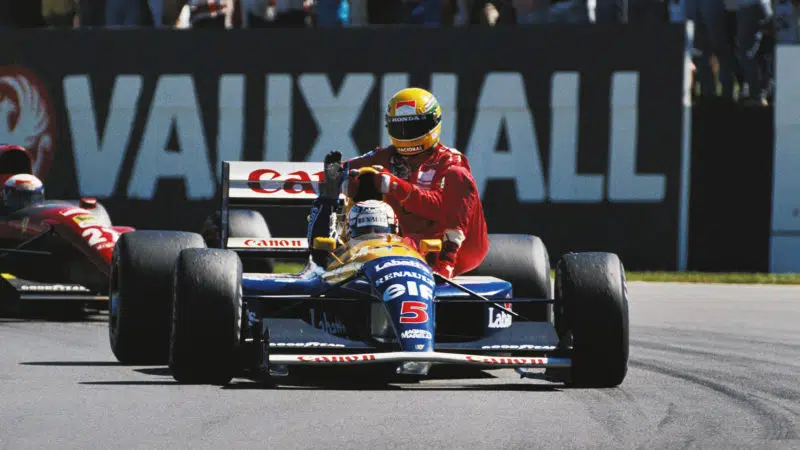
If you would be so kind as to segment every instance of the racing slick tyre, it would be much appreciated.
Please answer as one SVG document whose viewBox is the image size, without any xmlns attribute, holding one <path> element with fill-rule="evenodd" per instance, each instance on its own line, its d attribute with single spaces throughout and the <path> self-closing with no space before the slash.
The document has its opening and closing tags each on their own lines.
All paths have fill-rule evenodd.
<svg viewBox="0 0 800 450">
<path fill-rule="evenodd" d="M 550 279 L 550 261 L 547 249 L 542 240 L 536 236 L 517 234 L 489 234 L 489 249 L 485 258 L 479 267 L 467 275 L 480 275 L 497 277 L 512 283 L 514 296 L 520 298 L 552 298 L 552 287 Z M 521 314 L 537 321 L 552 321 L 552 305 L 535 304 L 527 305 L 521 303 L 513 306 Z M 531 311 L 521 311 L 526 307 L 536 309 Z"/>
<path fill-rule="evenodd" d="M 267 239 L 272 237 L 269 227 L 262 214 L 255 210 L 238 209 L 229 211 L 228 226 L 228 237 L 243 237 Z M 208 248 L 223 248 L 220 241 L 221 217 L 219 210 L 206 218 L 201 230 L 201 234 L 204 238 Z M 243 256 L 242 262 L 246 267 L 248 272 L 267 273 L 274 273 L 274 260 L 271 258 Z"/>
<path fill-rule="evenodd" d="M 211 249 L 190 249 L 181 252 L 175 267 L 172 331 L 169 349 L 169 367 L 174 379 L 181 383 L 226 385 L 239 370 L 242 299 L 241 281 L 242 277 L 242 264 L 237 254 L 231 250 Z"/>
<path fill-rule="evenodd" d="M 624 267 L 616 254 L 588 252 L 566 254 L 559 261 L 556 268 L 555 295 L 555 323 L 560 339 L 572 343 L 572 365 L 565 384 L 579 387 L 615 387 L 622 383 L 626 375 L 629 352 L 629 327 L 627 289 Z"/>
<path fill-rule="evenodd" d="M 201 248 L 206 245 L 199 234 L 185 232 L 140 230 L 122 234 L 114 247 L 109 294 L 109 333 L 111 348 L 117 360 L 124 364 L 164 364 L 168 362 L 173 271 L 178 256 L 182 250 L 190 248 Z"/>
</svg>

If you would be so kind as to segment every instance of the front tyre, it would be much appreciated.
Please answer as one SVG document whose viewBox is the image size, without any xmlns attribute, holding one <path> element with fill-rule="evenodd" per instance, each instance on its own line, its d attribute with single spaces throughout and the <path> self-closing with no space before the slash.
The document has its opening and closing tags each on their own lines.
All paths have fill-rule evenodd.
<svg viewBox="0 0 800 450">
<path fill-rule="evenodd" d="M 201 235 L 185 232 L 140 230 L 122 234 L 116 244 L 113 252 L 109 293 L 109 336 L 111 348 L 117 360 L 124 364 L 163 364 L 167 362 L 169 343 L 173 270 L 179 254 L 183 249 L 205 247 Z"/>
<path fill-rule="evenodd" d="M 174 379 L 181 383 L 225 385 L 239 372 L 242 302 L 241 280 L 242 276 L 242 264 L 237 254 L 231 250 L 209 249 L 191 249 L 181 252 L 175 267 L 173 310 L 169 358 L 169 367 Z"/>
<path fill-rule="evenodd" d="M 617 255 L 610 253 L 571 253 L 563 256 L 557 265 L 556 272 L 555 294 L 556 312 L 555 323 L 560 340 L 572 340 L 572 366 L 566 384 L 578 387 L 617 387 L 626 377 L 629 352 L 629 325 L 627 289 L 624 268 Z"/>
</svg>

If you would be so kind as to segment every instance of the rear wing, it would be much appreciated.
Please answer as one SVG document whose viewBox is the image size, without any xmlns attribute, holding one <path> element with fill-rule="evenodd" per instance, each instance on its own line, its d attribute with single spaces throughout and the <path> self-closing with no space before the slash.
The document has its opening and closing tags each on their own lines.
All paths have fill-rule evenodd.
<svg viewBox="0 0 800 450">
<path fill-rule="evenodd" d="M 324 170 L 323 163 L 305 162 L 275 162 L 223 161 L 223 194 L 229 201 L 237 203 L 251 203 L 262 206 L 266 204 L 279 205 L 297 205 L 310 206 L 319 193 L 319 184 L 324 178 Z"/>
<path fill-rule="evenodd" d="M 221 224 L 222 238 L 225 247 L 239 251 L 258 252 L 295 257 L 309 253 L 309 246 L 306 237 L 280 238 L 269 239 L 240 237 L 228 238 L 228 219 L 230 209 L 274 207 L 301 207 L 310 208 L 319 193 L 319 183 L 324 180 L 324 163 L 307 162 L 241 161 L 223 161 L 222 174 Z M 344 200 L 343 194 L 339 199 Z"/>
<path fill-rule="evenodd" d="M 307 237 L 279 238 L 255 238 L 227 237 L 225 248 L 235 250 L 238 252 L 251 252 L 266 253 L 274 257 L 292 258 L 301 257 L 307 255 L 310 251 Z"/>
</svg>

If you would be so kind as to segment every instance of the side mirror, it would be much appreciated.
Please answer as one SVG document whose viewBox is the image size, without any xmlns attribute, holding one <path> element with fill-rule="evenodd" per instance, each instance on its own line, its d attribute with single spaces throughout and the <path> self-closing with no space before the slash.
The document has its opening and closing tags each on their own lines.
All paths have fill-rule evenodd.
<svg viewBox="0 0 800 450">
<path fill-rule="evenodd" d="M 315 237 L 313 244 L 313 248 L 317 250 L 323 250 L 327 252 L 331 252 L 335 250 L 337 246 L 336 240 L 334 238 L 326 237 Z"/>
<path fill-rule="evenodd" d="M 97 200 L 98 199 L 94 198 L 85 197 L 80 199 L 79 204 L 80 207 L 86 209 L 93 209 L 97 207 Z"/>
<path fill-rule="evenodd" d="M 424 239 L 420 241 L 420 253 L 424 256 L 430 253 L 435 252 L 440 252 L 442 248 L 442 241 L 439 239 Z"/>
</svg>

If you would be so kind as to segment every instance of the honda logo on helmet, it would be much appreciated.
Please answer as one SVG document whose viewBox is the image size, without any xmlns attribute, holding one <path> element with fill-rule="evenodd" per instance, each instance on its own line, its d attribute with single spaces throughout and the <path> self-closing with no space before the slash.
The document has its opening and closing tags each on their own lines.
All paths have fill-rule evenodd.
<svg viewBox="0 0 800 450">
<path fill-rule="evenodd" d="M 412 115 L 416 114 L 416 100 L 409 100 L 407 101 L 397 101 L 395 108 L 395 115 Z"/>
</svg>

